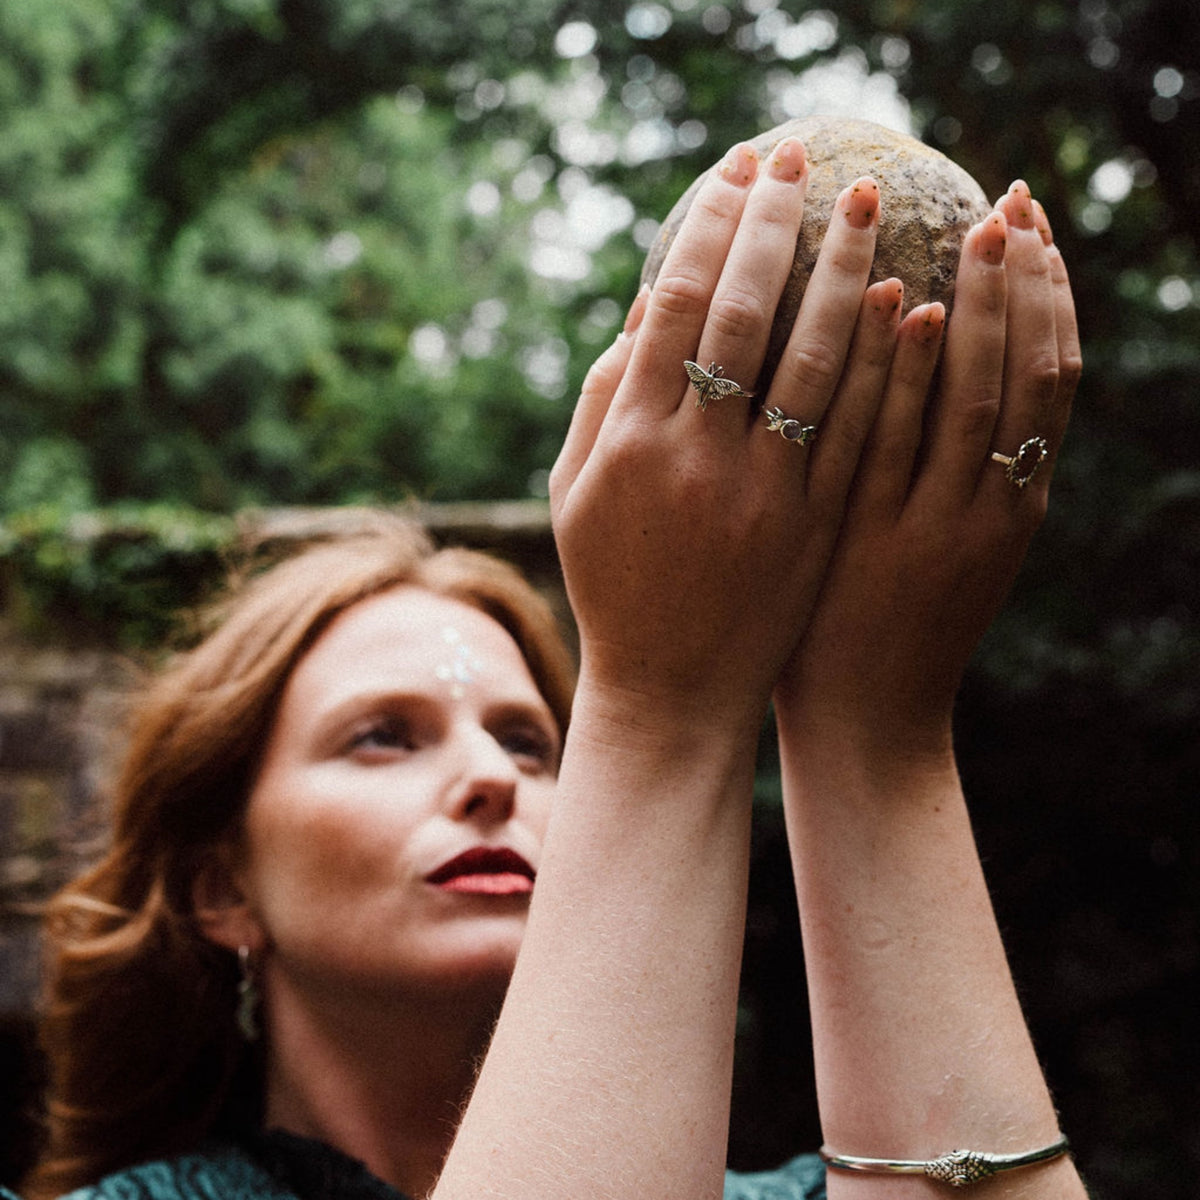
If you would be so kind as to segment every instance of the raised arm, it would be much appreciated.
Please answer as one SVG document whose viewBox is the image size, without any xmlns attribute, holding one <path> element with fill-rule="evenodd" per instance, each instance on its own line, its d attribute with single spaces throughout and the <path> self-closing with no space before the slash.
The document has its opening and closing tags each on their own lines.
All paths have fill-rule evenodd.
<svg viewBox="0 0 1200 1200">
<path fill-rule="evenodd" d="M 891 380 L 849 504 L 845 526 L 816 613 L 776 692 L 786 807 L 809 977 L 820 1110 L 826 1146 L 837 1155 L 891 1160 L 931 1160 L 957 1148 L 1019 1155 L 1057 1142 L 1059 1123 L 1022 1016 L 988 897 L 955 764 L 950 726 L 954 696 L 969 656 L 1002 601 L 1046 508 L 1050 475 L 1079 373 L 1079 350 L 1069 284 L 1046 221 L 1024 184 L 1015 184 L 990 218 L 971 232 L 965 246 L 936 398 L 925 412 L 928 360 L 916 351 L 913 322 L 903 328 Z M 1001 1173 L 987 1187 L 989 1197 L 1076 1200 L 1084 1191 L 1068 1156 Z M 857 1173 L 834 1168 L 827 1179 L 831 1200 L 870 1200 L 947 1195 L 946 1185 L 921 1176 Z"/>
<path fill-rule="evenodd" d="M 755 379 L 800 219 L 805 180 L 802 147 L 788 142 L 760 165 L 744 148 L 732 153 L 695 202 L 653 292 L 635 303 L 628 329 L 590 373 L 552 481 L 552 502 L 562 564 L 581 635 L 581 679 L 525 941 L 488 1056 L 435 1196 L 527 1200 L 648 1196 L 692 1200 L 720 1196 L 724 1166 L 755 741 L 772 685 L 812 605 L 832 548 L 865 431 L 878 404 L 896 325 L 882 305 L 862 305 L 879 203 L 872 185 L 845 195 L 796 336 L 809 372 L 777 381 L 767 401 L 814 422 L 824 414 L 841 452 L 828 456 L 821 474 L 806 478 L 806 456 L 769 430 L 743 395 L 712 396 L 701 410 L 683 363 L 721 364 L 729 381 Z M 861 308 L 864 367 L 834 391 Z"/>
</svg>

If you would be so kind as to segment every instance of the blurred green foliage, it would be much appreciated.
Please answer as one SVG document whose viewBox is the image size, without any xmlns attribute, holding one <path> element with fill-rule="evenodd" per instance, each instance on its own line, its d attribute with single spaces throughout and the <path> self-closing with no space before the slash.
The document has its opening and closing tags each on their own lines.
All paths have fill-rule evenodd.
<svg viewBox="0 0 1200 1200">
<path fill-rule="evenodd" d="M 170 505 L 122 503 L 99 510 L 66 514 L 55 506 L 36 507 L 10 516 L 0 528 L 0 583 L 4 585 L 4 614 L 31 636 L 67 645 L 108 640 L 125 647 L 157 647 L 176 632 L 180 612 L 198 604 L 211 592 L 237 539 L 233 519 Z"/>
<path fill-rule="evenodd" d="M 1088 367 L 1047 530 L 1037 543 L 1021 590 L 979 658 L 996 685 L 1020 694 L 1052 684 L 1079 698 L 1111 685 L 1175 716 L 1196 712 L 1200 653 L 1193 602 L 1200 589 L 1200 288 L 1196 212 L 1200 197 L 1200 33 L 1185 0 L 923 0 L 844 0 L 828 9 L 790 1 L 469 0 L 5 0 L 0 26 L 0 519 L 56 510 L 61 521 L 123 501 L 231 514 L 244 506 L 541 495 L 584 370 L 617 328 L 657 221 L 693 177 L 736 139 L 806 111 L 852 112 L 910 128 L 959 160 L 995 195 L 1019 175 L 1044 199 L 1075 280 Z"/>
</svg>

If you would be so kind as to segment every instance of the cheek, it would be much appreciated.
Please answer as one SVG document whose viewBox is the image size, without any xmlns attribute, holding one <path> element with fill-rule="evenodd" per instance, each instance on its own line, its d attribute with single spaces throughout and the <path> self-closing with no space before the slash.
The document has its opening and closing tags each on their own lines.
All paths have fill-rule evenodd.
<svg viewBox="0 0 1200 1200">
<path fill-rule="evenodd" d="M 529 789 L 524 806 L 525 821 L 529 828 L 536 833 L 539 842 L 543 841 L 547 830 L 557 789 L 557 781 L 552 779 L 535 782 Z"/>
<path fill-rule="evenodd" d="M 307 783 L 305 787 L 268 787 L 254 794 L 247 813 L 247 839 L 250 852 L 253 898 L 267 923 L 297 919 L 314 920 L 314 910 L 332 913 L 344 906 L 359 903 L 373 888 L 396 883 L 405 873 L 404 849 L 411 832 L 395 809 L 360 796 L 352 805 Z"/>
</svg>

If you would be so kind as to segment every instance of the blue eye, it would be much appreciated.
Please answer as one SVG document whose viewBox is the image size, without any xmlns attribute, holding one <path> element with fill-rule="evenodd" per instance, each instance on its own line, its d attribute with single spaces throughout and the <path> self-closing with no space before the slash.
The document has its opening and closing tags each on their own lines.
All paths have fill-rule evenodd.
<svg viewBox="0 0 1200 1200">
<path fill-rule="evenodd" d="M 416 748 L 416 742 L 409 727 L 404 722 L 391 719 L 382 719 L 373 722 L 355 731 L 349 742 L 350 752 L 361 751 L 408 751 Z"/>
<path fill-rule="evenodd" d="M 497 739 L 502 747 L 515 759 L 536 769 L 541 770 L 553 766 L 556 755 L 554 744 L 541 730 L 517 728 L 503 733 Z"/>
</svg>

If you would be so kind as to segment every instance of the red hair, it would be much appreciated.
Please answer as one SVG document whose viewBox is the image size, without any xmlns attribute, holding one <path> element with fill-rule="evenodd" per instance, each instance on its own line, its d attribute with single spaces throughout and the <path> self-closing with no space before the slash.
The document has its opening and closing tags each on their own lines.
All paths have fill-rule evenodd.
<svg viewBox="0 0 1200 1200">
<path fill-rule="evenodd" d="M 464 602 L 488 614 L 511 634 L 565 736 L 575 671 L 549 605 L 513 567 L 482 553 L 456 548 L 437 550 L 422 529 L 398 517 L 375 513 L 354 530 L 313 542 L 268 569 L 234 582 L 208 616 L 209 635 L 175 658 L 147 685 L 131 711 L 125 756 L 112 790 L 112 839 L 105 857 L 51 900 L 46 925 L 48 971 L 41 1034 L 49 1072 L 46 1151 L 26 1185 L 31 1198 L 57 1195 L 138 1161 L 192 1147 L 210 1133 L 244 1128 L 257 1118 L 259 1064 L 235 1031 L 236 971 L 234 957 L 202 937 L 192 913 L 192 885 L 200 868 L 238 829 L 284 686 L 298 661 L 337 615 L 370 596 L 407 583 Z"/>
</svg>

